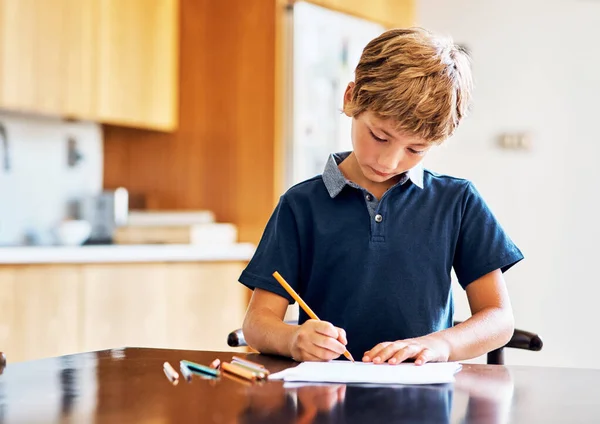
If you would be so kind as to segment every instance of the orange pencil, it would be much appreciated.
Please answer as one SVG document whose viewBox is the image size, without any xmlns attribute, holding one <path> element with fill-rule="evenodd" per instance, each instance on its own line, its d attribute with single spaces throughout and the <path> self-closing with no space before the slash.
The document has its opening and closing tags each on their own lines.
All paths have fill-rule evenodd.
<svg viewBox="0 0 600 424">
<path fill-rule="evenodd" d="M 274 277 L 282 286 L 288 293 L 299 305 L 309 317 L 315 320 L 320 320 L 317 316 L 312 310 L 300 297 L 294 290 L 276 270 L 273 274 Z M 353 362 L 355 362 L 351 354 L 347 350 L 342 354 L 348 359 Z"/>
<path fill-rule="evenodd" d="M 231 363 L 225 362 L 224 361 L 221 365 L 221 369 L 227 372 L 229 372 L 243 378 L 250 380 L 255 380 L 260 378 L 264 378 L 264 374 L 262 374 L 262 377 L 258 375 L 259 374 L 248 369 Z"/>
<path fill-rule="evenodd" d="M 246 386 L 252 386 L 256 384 L 256 380 L 249 381 L 249 380 L 239 377 L 237 375 L 226 372 L 225 372 L 221 374 L 223 375 L 222 376 L 235 382 L 238 383 L 242 384 Z M 211 383 L 213 383 L 218 380 L 212 380 Z"/>
</svg>

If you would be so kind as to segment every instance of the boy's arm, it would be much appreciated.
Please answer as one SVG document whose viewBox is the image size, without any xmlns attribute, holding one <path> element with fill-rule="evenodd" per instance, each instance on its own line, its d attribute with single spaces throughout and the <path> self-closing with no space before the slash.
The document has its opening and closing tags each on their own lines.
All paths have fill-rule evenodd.
<svg viewBox="0 0 600 424">
<path fill-rule="evenodd" d="M 466 289 L 472 315 L 469 319 L 458 325 L 448 329 L 417 338 L 379 344 L 365 354 L 364 361 L 383 362 L 390 360 L 394 363 L 398 363 L 410 358 L 415 358 L 417 364 L 433 361 L 459 361 L 477 357 L 504 345 L 510 340 L 514 331 L 514 320 L 510 301 L 501 270 L 497 269 L 472 282 Z"/>
<path fill-rule="evenodd" d="M 487 274 L 468 285 L 466 291 L 472 315 L 469 319 L 451 328 L 432 334 L 431 337 L 439 337 L 449 345 L 449 361 L 458 361 L 474 358 L 503 346 L 510 341 L 514 331 L 514 321 L 512 308 L 502 272 L 498 269 Z"/>
<path fill-rule="evenodd" d="M 290 357 L 300 361 L 310 360 L 315 361 L 331 360 L 337 358 L 346 350 L 345 346 L 347 343 L 345 331 L 325 321 L 308 320 L 302 326 L 286 324 L 283 320 L 288 304 L 287 299 L 269 291 L 256 288 L 253 293 L 243 325 L 243 333 L 248 345 L 262 353 L 273 354 Z"/>
<path fill-rule="evenodd" d="M 260 352 L 290 357 L 289 340 L 295 330 L 294 326 L 285 324 L 283 320 L 288 306 L 288 300 L 274 293 L 257 288 L 253 292 L 243 324 L 243 329 L 244 337 L 249 345 Z"/>
</svg>

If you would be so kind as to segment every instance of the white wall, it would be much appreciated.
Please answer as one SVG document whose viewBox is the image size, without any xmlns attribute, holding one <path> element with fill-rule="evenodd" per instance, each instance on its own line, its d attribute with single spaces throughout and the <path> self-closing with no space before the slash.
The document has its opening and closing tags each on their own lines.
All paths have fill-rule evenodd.
<svg viewBox="0 0 600 424">
<path fill-rule="evenodd" d="M 535 353 L 508 350 L 506 363 L 519 364 L 599 368 L 600 339 L 598 333 L 600 302 L 600 279 L 596 271 L 600 250 L 600 176 L 596 159 L 600 156 L 600 135 L 597 128 L 600 112 L 600 2 L 585 0 L 505 0 L 501 2 L 489 0 L 418 0 L 418 25 L 452 36 L 456 42 L 466 45 L 472 53 L 476 86 L 474 111 L 454 138 L 427 158 L 426 165 L 433 170 L 468 178 L 474 181 L 512 238 L 524 252 L 525 259 L 505 275 L 510 292 L 518 327 L 538 332 L 545 342 L 543 352 Z M 533 149 L 528 153 L 497 148 L 496 139 L 501 132 L 525 130 L 533 134 Z M 457 317 L 464 318 L 469 315 L 464 292 L 457 288 Z"/>
<path fill-rule="evenodd" d="M 6 171 L 3 166 L 5 153 L 0 142 L 0 245 L 20 243 L 26 230 L 38 233 L 40 243 L 53 244 L 52 229 L 67 214 L 66 205 L 69 200 L 81 196 L 96 194 L 102 190 L 102 179 L 103 159 L 101 127 L 97 124 L 88 122 L 67 122 L 54 118 L 18 114 L 0 111 L 0 121 L 7 130 L 9 148 L 10 170 Z M 78 148 L 83 158 L 75 167 L 67 167 L 67 140 L 69 136 L 76 138 Z"/>
</svg>

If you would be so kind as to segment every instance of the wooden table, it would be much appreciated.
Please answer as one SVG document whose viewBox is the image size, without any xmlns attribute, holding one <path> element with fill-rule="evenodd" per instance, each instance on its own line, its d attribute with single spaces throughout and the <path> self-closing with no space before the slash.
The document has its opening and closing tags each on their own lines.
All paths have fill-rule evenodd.
<svg viewBox="0 0 600 424">
<path fill-rule="evenodd" d="M 600 370 L 474 365 L 464 365 L 454 384 L 422 386 L 370 387 L 355 385 L 321 385 L 289 387 L 280 382 L 245 384 L 225 378 L 208 380 L 195 376 L 189 384 L 181 376 L 178 385 L 171 384 L 163 374 L 162 363 L 167 360 L 177 369 L 181 358 L 207 364 L 215 358 L 229 361 L 233 353 L 131 348 L 100 351 L 18 363 L 8 364 L 0 378 L 0 423 L 26 422 L 167 423 L 197 422 L 202 423 L 309 423 L 313 422 L 354 423 L 418 422 L 439 423 L 537 423 L 600 423 Z M 292 366 L 293 362 L 284 359 L 250 354 L 251 359 L 264 364 L 273 372 Z"/>
</svg>

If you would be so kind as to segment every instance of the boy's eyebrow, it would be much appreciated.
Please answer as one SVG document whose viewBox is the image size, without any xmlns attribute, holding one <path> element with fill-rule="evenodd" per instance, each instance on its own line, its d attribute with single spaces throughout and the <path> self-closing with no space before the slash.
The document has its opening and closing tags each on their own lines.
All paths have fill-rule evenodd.
<svg viewBox="0 0 600 424">
<path fill-rule="evenodd" d="M 375 123 L 371 124 L 378 129 L 376 130 L 378 130 L 384 133 L 387 137 L 391 138 L 395 138 L 394 136 L 385 130 L 382 126 Z"/>
<path fill-rule="evenodd" d="M 394 136 L 389 133 L 384 129 L 381 127 L 379 127 L 379 131 L 380 129 L 384 134 L 390 138 L 394 138 Z"/>
</svg>

